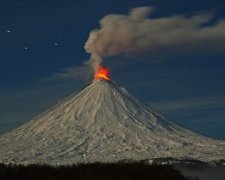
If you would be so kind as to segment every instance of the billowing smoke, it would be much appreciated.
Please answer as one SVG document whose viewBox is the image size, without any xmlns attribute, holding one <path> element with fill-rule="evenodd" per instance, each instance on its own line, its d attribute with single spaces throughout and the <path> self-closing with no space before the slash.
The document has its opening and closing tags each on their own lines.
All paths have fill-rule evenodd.
<svg viewBox="0 0 225 180">
<path fill-rule="evenodd" d="M 91 31 L 85 46 L 86 51 L 91 54 L 91 58 L 87 63 L 95 68 L 101 64 L 104 57 L 107 57 L 119 55 L 131 56 L 136 55 L 144 55 L 171 54 L 185 52 L 196 51 L 198 52 L 211 50 L 212 51 L 224 50 L 225 44 L 225 21 L 221 20 L 215 24 L 209 23 L 212 19 L 212 15 L 208 14 L 195 15 L 190 17 L 182 15 L 175 15 L 168 17 L 150 18 L 155 8 L 151 7 L 140 7 L 138 8 L 131 9 L 128 15 L 110 14 L 104 17 L 100 21 L 100 28 L 95 30 Z M 152 58 L 149 58 L 149 61 L 156 61 Z"/>
<path fill-rule="evenodd" d="M 103 63 L 103 60 L 101 56 L 93 53 L 91 53 L 91 56 L 89 60 L 84 63 L 86 64 L 93 68 L 93 69 L 96 74 L 96 70 L 97 71 L 99 66 Z"/>
</svg>

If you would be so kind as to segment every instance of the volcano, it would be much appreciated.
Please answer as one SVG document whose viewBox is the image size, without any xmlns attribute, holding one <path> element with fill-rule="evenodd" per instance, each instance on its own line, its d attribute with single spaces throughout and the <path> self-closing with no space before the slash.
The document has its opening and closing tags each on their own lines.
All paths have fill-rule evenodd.
<svg viewBox="0 0 225 180">
<path fill-rule="evenodd" d="M 114 162 L 126 159 L 135 161 L 145 159 L 173 157 L 174 158 L 190 158 L 207 162 L 214 160 L 225 159 L 225 142 L 208 138 L 183 128 L 168 120 L 162 115 L 151 107 L 143 105 L 121 86 L 114 82 L 100 78 L 93 81 L 93 82 L 80 91 L 74 93 L 56 105 L 19 128 L 0 137 L 0 162 L 8 163 L 31 164 L 70 164 L 92 162 Z"/>
</svg>

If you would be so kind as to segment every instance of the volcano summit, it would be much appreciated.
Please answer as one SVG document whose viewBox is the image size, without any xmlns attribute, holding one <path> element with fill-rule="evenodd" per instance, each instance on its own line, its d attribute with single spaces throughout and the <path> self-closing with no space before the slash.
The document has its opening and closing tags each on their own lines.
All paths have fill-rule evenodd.
<svg viewBox="0 0 225 180">
<path fill-rule="evenodd" d="M 8 163 L 10 162 L 27 164 L 31 163 L 60 164 L 69 164 L 89 162 L 113 162 L 125 159 L 138 160 L 169 157 L 178 158 L 191 158 L 199 160 L 206 161 L 225 159 L 225 142 L 208 138 L 185 129 L 166 119 L 159 113 L 150 107 L 142 104 L 131 95 L 122 87 L 111 81 L 109 81 L 104 78 L 98 78 L 82 90 L 71 95 L 53 107 L 19 128 L 0 137 L 0 162 Z"/>
</svg>

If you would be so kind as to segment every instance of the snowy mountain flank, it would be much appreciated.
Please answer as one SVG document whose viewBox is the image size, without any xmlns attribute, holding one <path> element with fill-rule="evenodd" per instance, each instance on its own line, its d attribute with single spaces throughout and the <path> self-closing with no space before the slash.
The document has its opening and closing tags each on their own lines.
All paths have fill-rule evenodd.
<svg viewBox="0 0 225 180">
<path fill-rule="evenodd" d="M 138 160 L 169 157 L 178 158 L 190 158 L 207 162 L 215 160 L 225 159 L 225 142 L 208 138 L 183 128 L 168 120 L 150 107 L 142 104 L 131 95 L 122 87 L 113 82 L 100 79 L 93 81 L 90 85 L 78 92 L 76 92 L 53 107 L 19 128 L 0 137 L 0 162 L 9 163 L 17 163 L 28 164 L 32 163 L 57 164 L 70 164 L 90 162 L 113 162 L 125 159 L 130 160 Z"/>
</svg>

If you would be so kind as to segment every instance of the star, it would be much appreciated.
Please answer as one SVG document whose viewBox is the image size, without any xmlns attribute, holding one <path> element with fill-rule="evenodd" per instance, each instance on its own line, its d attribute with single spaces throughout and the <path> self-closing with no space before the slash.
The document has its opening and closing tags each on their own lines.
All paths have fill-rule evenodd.
<svg viewBox="0 0 225 180">
<path fill-rule="evenodd" d="M 6 30 L 7 33 L 11 33 L 11 30 Z"/>
<path fill-rule="evenodd" d="M 58 46 L 59 45 L 56 41 L 54 44 L 54 46 Z"/>
<path fill-rule="evenodd" d="M 24 47 L 25 50 L 28 50 L 28 47 Z"/>
</svg>

